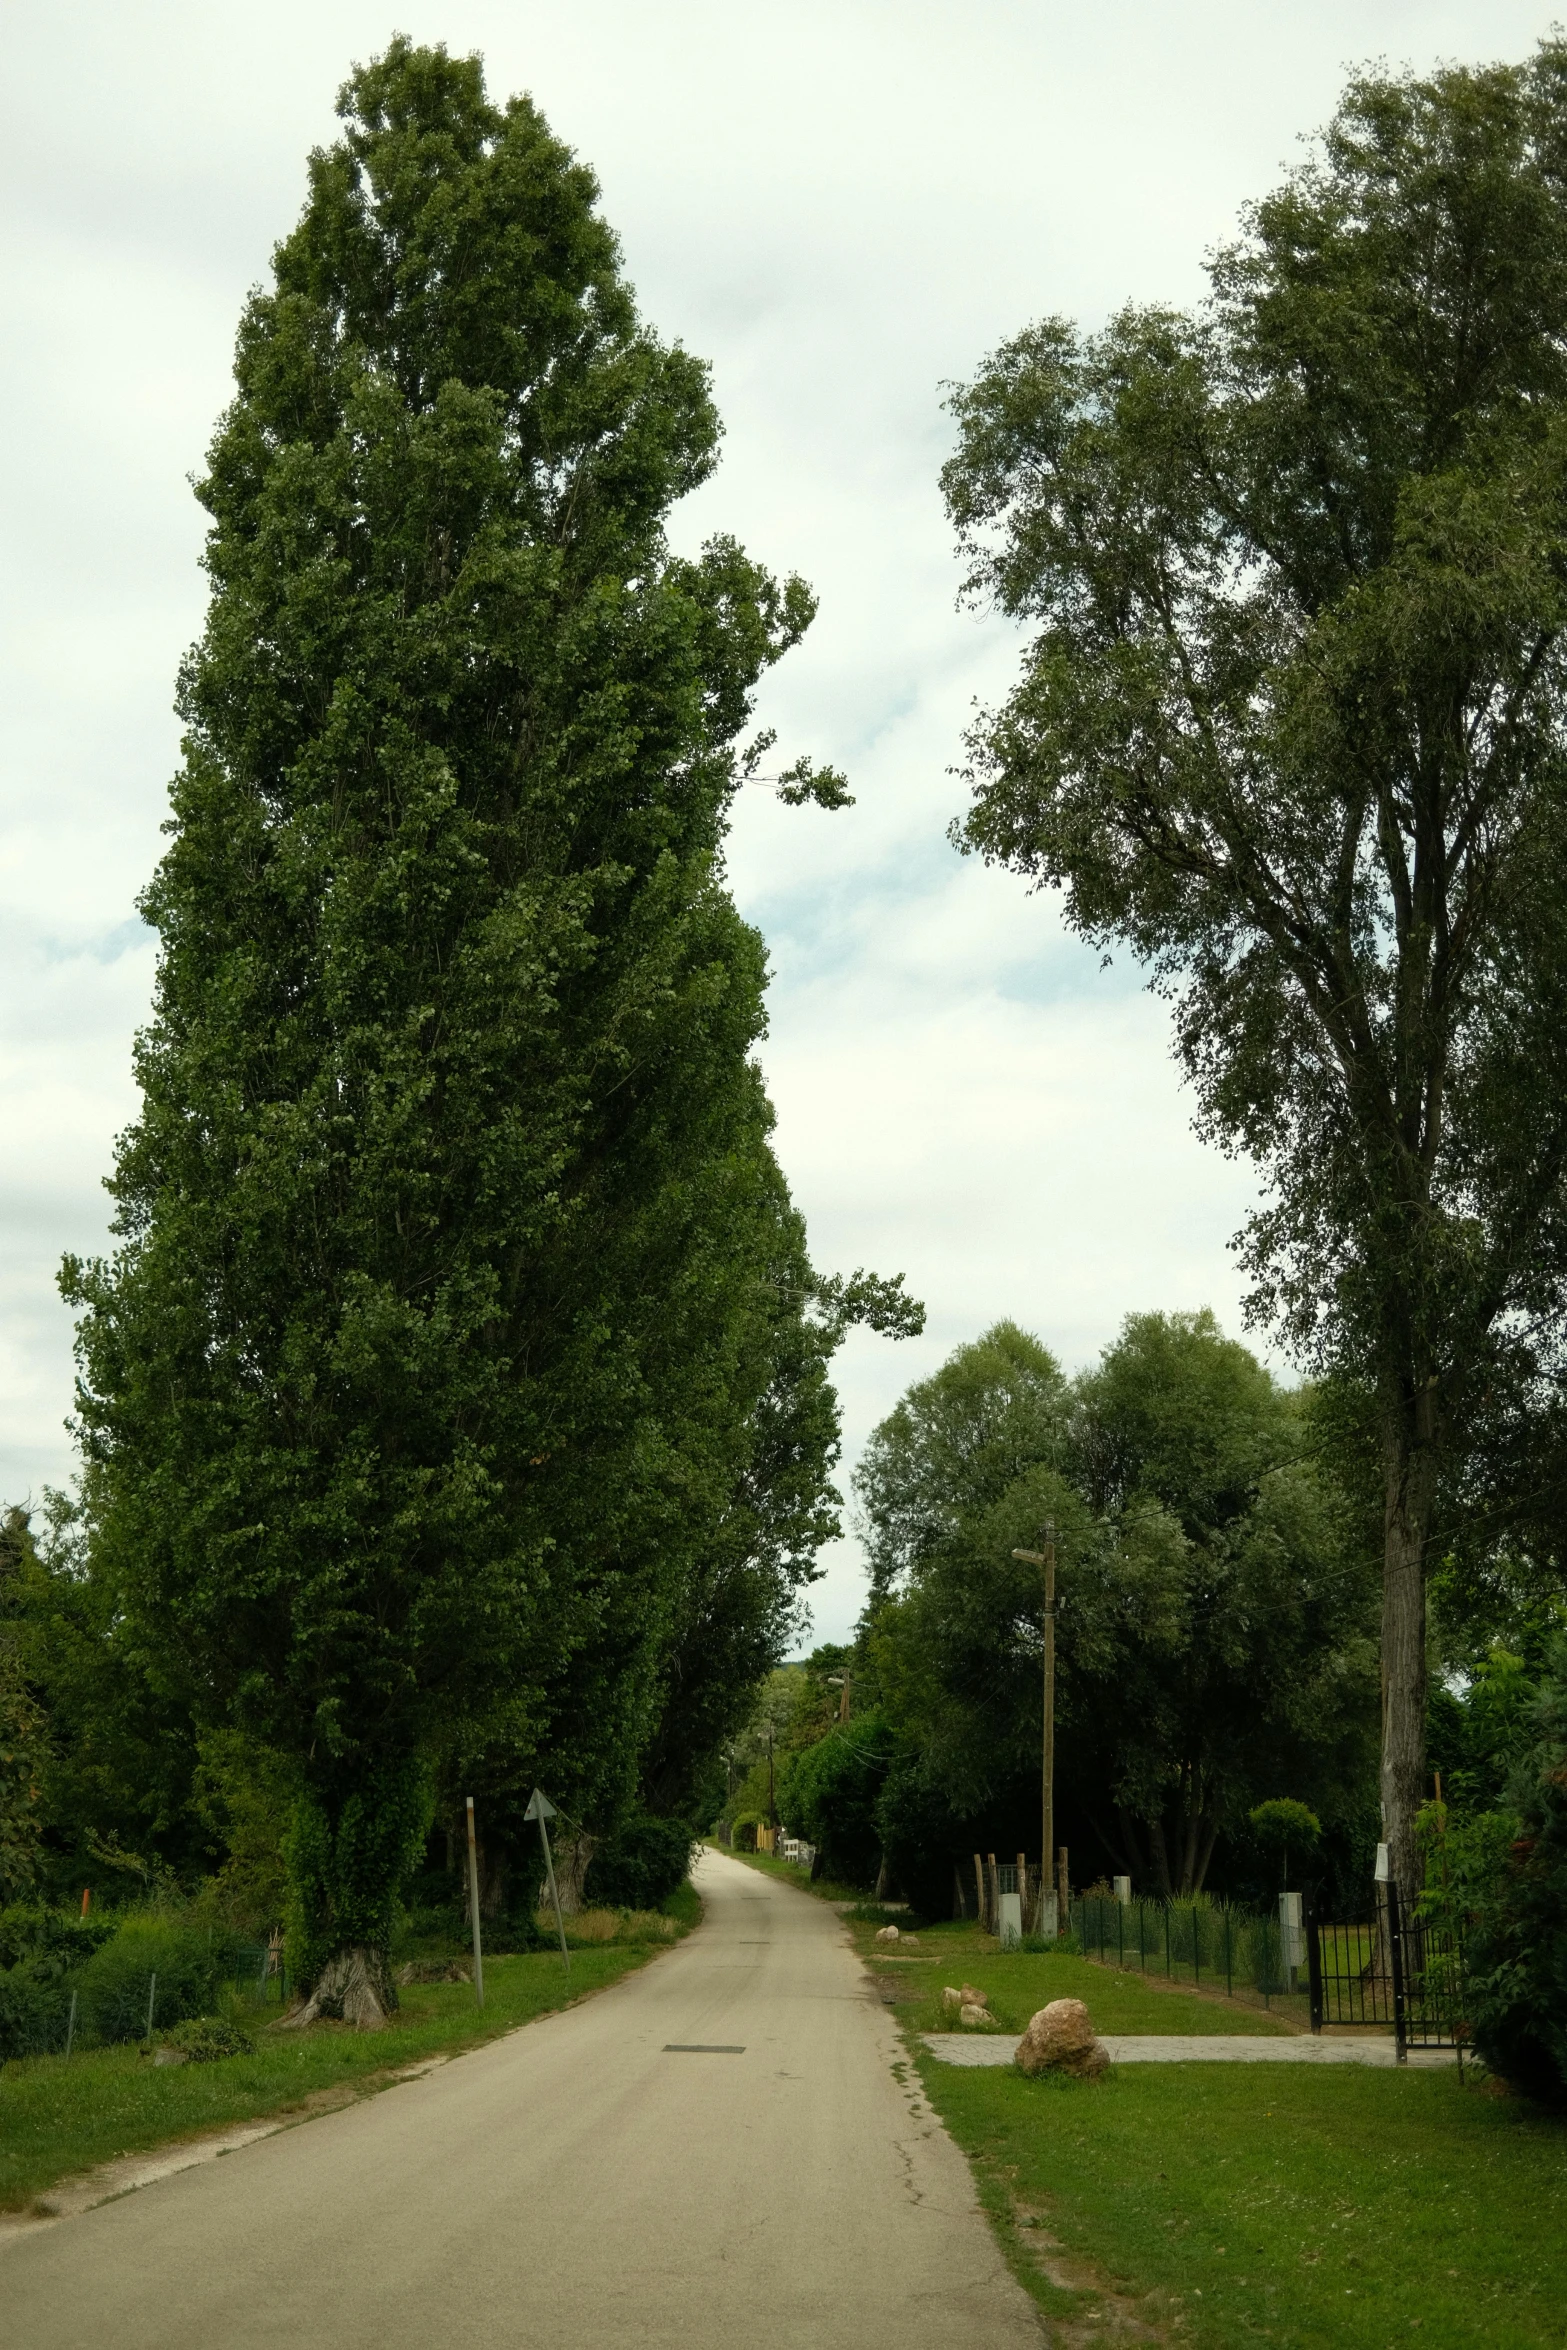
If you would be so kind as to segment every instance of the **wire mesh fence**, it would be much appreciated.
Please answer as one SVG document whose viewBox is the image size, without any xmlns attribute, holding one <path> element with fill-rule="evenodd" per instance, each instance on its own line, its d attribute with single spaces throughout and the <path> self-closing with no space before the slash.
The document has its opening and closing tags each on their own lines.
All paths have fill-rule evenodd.
<svg viewBox="0 0 1567 2350">
<path fill-rule="evenodd" d="M 286 2006 L 288 1991 L 286 1969 L 279 1943 L 228 1945 L 207 1969 L 141 1967 L 88 1964 L 72 1973 L 43 1976 L 23 1968 L 0 1970 L 0 2062 L 37 2056 L 69 2056 L 79 2050 L 148 2041 L 228 1994 L 251 2007 Z"/>
</svg>

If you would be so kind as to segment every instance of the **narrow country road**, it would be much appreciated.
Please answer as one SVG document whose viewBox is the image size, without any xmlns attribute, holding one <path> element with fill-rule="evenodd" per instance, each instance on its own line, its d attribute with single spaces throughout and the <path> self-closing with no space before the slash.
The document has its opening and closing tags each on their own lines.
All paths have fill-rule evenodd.
<svg viewBox="0 0 1567 2350">
<path fill-rule="evenodd" d="M 0 2340 L 7 2350 L 432 2350 L 665 2350 L 906 2350 L 914 2340 L 952 2339 L 968 2350 L 1037 2350 L 1042 2335 L 1030 2302 L 1007 2272 L 977 2205 L 966 2164 L 916 2092 L 893 2077 L 897 2038 L 831 1908 L 733 1861 L 705 1852 L 697 1866 L 706 1922 L 679 1947 L 607 1992 L 373 2098 L 179 2174 L 17 2242 L 0 2257 Z"/>
</svg>

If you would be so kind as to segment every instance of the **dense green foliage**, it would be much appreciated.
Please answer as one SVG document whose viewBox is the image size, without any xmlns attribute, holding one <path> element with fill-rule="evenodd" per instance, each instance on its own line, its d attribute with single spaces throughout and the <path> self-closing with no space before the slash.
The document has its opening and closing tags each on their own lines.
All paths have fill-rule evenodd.
<svg viewBox="0 0 1567 2350">
<path fill-rule="evenodd" d="M 1556 1364 L 1567 1263 L 1567 1101 L 1558 1046 L 1567 1006 L 1567 45 L 1553 36 L 1528 65 L 1353 81 L 1315 156 L 1248 215 L 1241 240 L 1217 254 L 1207 310 L 1127 309 L 1094 336 L 1051 318 L 1006 343 L 952 400 L 961 439 L 944 484 L 970 560 L 969 590 L 1037 628 L 1018 688 L 972 736 L 976 793 L 964 844 L 1064 893 L 1068 921 L 1094 944 L 1127 946 L 1175 1001 L 1178 1048 L 1211 1136 L 1251 1154 L 1272 1194 L 1245 1237 L 1257 1298 L 1307 1359 L 1341 1368 L 1374 1397 L 1385 1515 L 1383 1811 L 1398 1876 L 1417 1884 L 1413 1820 L 1423 1796 L 1424 1580 L 1435 1513 L 1482 1421 L 1504 1418 Z"/>
<path fill-rule="evenodd" d="M 821 1875 L 849 1884 L 870 1885 L 876 1878 L 882 1845 L 876 1817 L 876 1803 L 892 1754 L 892 1731 L 880 1714 L 869 1712 L 833 1727 L 823 1736 L 792 1757 L 780 1793 L 780 1808 L 791 1827 L 818 1849 Z"/>
<path fill-rule="evenodd" d="M 883 1703 L 905 1746 L 882 1799 L 886 1834 L 909 1859 L 923 1842 L 950 1857 L 967 1859 L 963 1822 L 985 1822 L 987 1848 L 1037 1851 L 1043 1589 L 1038 1569 L 1012 1555 L 1037 1546 L 1042 1521 L 1054 1521 L 1058 1558 L 1058 1802 L 1139 1885 L 1170 1894 L 1203 1886 L 1221 1832 L 1242 1833 L 1249 1808 L 1291 1786 L 1341 1814 L 1356 1801 L 1370 1762 L 1375 1715 L 1372 1584 L 1365 1561 L 1346 1536 L 1342 1499 L 1313 1452 L 1308 1400 L 1280 1388 L 1244 1348 L 1222 1337 L 1210 1315 L 1134 1315 L 1097 1367 L 1069 1384 L 1039 1343 L 1003 1323 L 915 1387 L 873 1437 L 857 1480 L 877 1590 L 869 1631 Z"/>
<path fill-rule="evenodd" d="M 1511 1815 L 1482 1815 L 1470 1832 L 1478 1849 L 1468 1883 L 1459 1890 L 1459 1913 L 1467 1912 L 1468 2011 L 1478 2049 L 1492 2067 L 1517 2085 L 1555 2104 L 1567 2105 L 1567 1648 L 1559 1643 L 1534 1707 L 1528 1751 L 1511 1779 Z"/>
<path fill-rule="evenodd" d="M 654 1910 L 671 1897 L 686 1878 L 690 1863 L 693 1837 L 685 1821 L 653 1816 L 639 1810 L 622 1817 L 613 1834 L 596 1848 L 585 1878 L 585 1894 L 588 1902 L 642 1911 Z"/>
<path fill-rule="evenodd" d="M 1272 1798 L 1252 1808 L 1247 1818 L 1253 1839 L 1278 1868 L 1280 1886 L 1288 1888 L 1291 1883 L 1292 1856 L 1296 1873 L 1309 1866 L 1321 1840 L 1321 1823 L 1309 1807 L 1291 1798 Z"/>
<path fill-rule="evenodd" d="M 28 1547 L 25 1513 L 13 1508 L 0 1519 L 0 1903 L 16 1900 L 32 1889 L 38 1873 L 43 1820 L 40 1782 L 45 1772 L 42 1713 L 28 1685 L 21 1632 L 23 1571 Z"/>
<path fill-rule="evenodd" d="M 766 745 L 739 748 L 757 679 L 806 629 L 814 603 L 717 538 L 693 561 L 667 547 L 668 509 L 711 472 L 720 433 L 702 364 L 640 322 L 592 181 L 523 98 L 492 106 L 477 63 L 398 41 L 345 88 L 342 137 L 311 157 L 308 204 L 240 322 L 235 392 L 202 481 L 212 602 L 179 692 L 187 731 L 168 851 L 143 904 L 162 941 L 155 1010 L 137 1053 L 142 1110 L 118 1150 L 114 1260 L 65 1268 L 79 1328 L 91 1577 L 155 1693 L 203 1731 L 230 1728 L 291 1775 L 294 1942 L 307 1974 L 345 1943 L 384 1944 L 397 1885 L 438 1800 L 478 1795 L 491 1855 L 516 1845 L 535 1778 L 602 1825 L 642 1792 L 667 1815 L 691 1806 L 788 1632 L 833 1511 L 837 1416 L 825 1363 L 849 1319 L 908 1324 L 895 1284 L 817 1281 L 768 1140 L 772 1116 L 751 1054 L 763 1029 L 764 952 L 722 885 L 728 801 Z M 842 784 L 799 763 L 787 791 L 836 803 Z"/>
</svg>

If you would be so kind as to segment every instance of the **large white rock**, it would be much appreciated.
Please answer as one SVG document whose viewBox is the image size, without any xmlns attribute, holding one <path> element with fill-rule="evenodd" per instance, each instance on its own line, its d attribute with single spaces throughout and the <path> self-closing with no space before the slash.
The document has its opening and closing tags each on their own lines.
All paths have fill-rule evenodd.
<svg viewBox="0 0 1567 2350">
<path fill-rule="evenodd" d="M 1056 2069 L 1081 2078 L 1095 2078 L 1106 2070 L 1109 2060 L 1105 2049 L 1095 2034 L 1085 2004 L 1078 1999 L 1057 1999 L 1033 2015 L 1017 2050 L 1015 2061 L 1020 2070 L 1033 2075 Z"/>
</svg>

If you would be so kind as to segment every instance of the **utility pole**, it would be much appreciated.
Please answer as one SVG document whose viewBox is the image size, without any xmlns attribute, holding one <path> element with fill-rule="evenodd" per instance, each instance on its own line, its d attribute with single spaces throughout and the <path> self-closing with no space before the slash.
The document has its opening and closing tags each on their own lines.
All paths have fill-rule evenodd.
<svg viewBox="0 0 1567 2350">
<path fill-rule="evenodd" d="M 1042 1530 L 1043 1549 L 1039 1552 L 1013 1550 L 1013 1558 L 1044 1570 L 1044 1643 L 1042 1763 L 1042 1823 L 1040 1901 L 1040 1928 L 1043 1932 L 1046 1900 L 1049 1895 L 1054 1832 L 1053 1801 L 1055 1642 L 1055 1531 L 1053 1521 L 1046 1521 Z"/>
<path fill-rule="evenodd" d="M 828 1675 L 828 1685 L 838 1687 L 840 1691 L 838 1718 L 840 1723 L 847 1723 L 851 1717 L 851 1699 L 852 1673 L 846 1669 L 842 1675 Z"/>
</svg>

